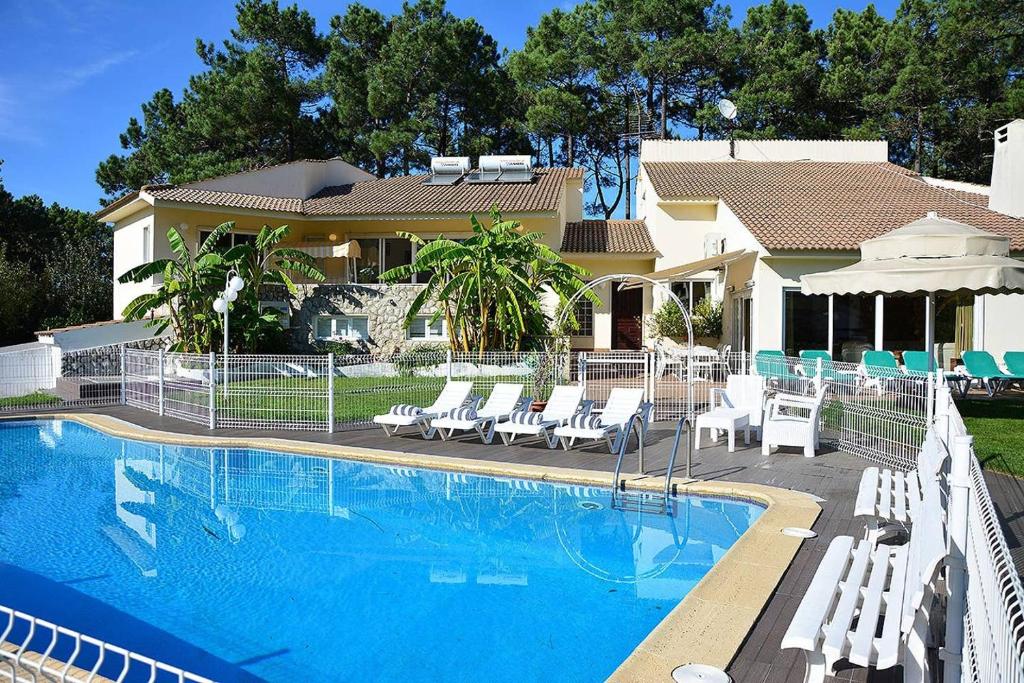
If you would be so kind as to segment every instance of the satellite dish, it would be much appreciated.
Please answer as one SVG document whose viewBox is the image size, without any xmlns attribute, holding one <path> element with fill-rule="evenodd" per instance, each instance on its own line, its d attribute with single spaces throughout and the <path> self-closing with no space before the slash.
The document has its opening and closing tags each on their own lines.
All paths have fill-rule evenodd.
<svg viewBox="0 0 1024 683">
<path fill-rule="evenodd" d="M 737 115 L 737 107 L 733 102 L 727 99 L 722 99 L 718 104 L 719 111 L 723 117 L 729 120 L 734 120 Z"/>
</svg>

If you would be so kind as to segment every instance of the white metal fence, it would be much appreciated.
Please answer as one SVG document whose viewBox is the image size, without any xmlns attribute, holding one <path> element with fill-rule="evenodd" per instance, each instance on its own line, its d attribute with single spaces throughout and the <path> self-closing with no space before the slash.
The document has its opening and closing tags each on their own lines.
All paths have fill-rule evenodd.
<svg viewBox="0 0 1024 683">
<path fill-rule="evenodd" d="M 952 572 L 960 571 L 962 579 L 949 578 L 950 599 L 946 617 L 959 623 L 962 615 L 962 629 L 953 629 L 955 642 L 950 642 L 948 629 L 946 646 L 947 678 L 951 667 L 960 667 L 961 679 L 975 683 L 1021 683 L 1024 679 L 1024 589 L 1012 557 L 980 465 L 971 446 L 965 481 L 957 481 L 958 472 L 950 472 L 950 485 L 967 489 L 966 510 L 955 508 L 951 502 L 948 512 L 951 537 Z M 937 432 L 949 451 L 954 452 L 959 442 L 969 445 L 967 429 L 948 391 L 937 391 L 938 411 L 945 419 L 936 420 Z M 961 534 L 956 534 L 957 527 L 967 529 Z"/>
<path fill-rule="evenodd" d="M 41 344 L 24 350 L 0 352 L 0 412 L 5 412 L 65 406 L 107 405 L 120 403 L 121 367 L 121 348 L 117 346 L 98 347 L 61 353 L 56 347 Z"/>
<path fill-rule="evenodd" d="M 22 612 L 0 605 L 0 664 L 0 676 L 13 681 L 33 681 L 38 680 L 71 682 L 96 679 L 99 675 L 105 680 L 129 680 L 172 681 L 196 683 L 212 683 L 211 680 L 118 646 Z"/>
</svg>

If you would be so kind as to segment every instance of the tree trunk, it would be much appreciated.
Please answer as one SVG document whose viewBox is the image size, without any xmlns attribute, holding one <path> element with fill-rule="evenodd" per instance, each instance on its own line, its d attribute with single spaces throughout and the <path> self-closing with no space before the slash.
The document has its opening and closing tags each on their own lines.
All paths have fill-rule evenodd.
<svg viewBox="0 0 1024 683">
<path fill-rule="evenodd" d="M 548 136 L 547 141 L 548 163 L 549 168 L 555 166 L 554 160 L 553 145 L 553 138 Z"/>
<path fill-rule="evenodd" d="M 665 81 L 663 79 L 660 95 L 660 100 L 659 104 L 660 108 L 660 139 L 664 140 L 667 136 L 667 86 Z"/>
<path fill-rule="evenodd" d="M 914 171 L 920 173 L 922 168 L 923 146 L 923 111 L 920 107 L 917 109 L 916 130 L 916 150 L 914 166 Z"/>
<path fill-rule="evenodd" d="M 624 178 L 625 205 L 624 218 L 628 220 L 631 216 L 631 202 L 632 196 L 630 184 L 631 148 L 630 147 L 630 139 L 628 136 L 623 138 L 625 162 L 625 172 L 622 177 Z M 628 125 L 628 105 L 627 103 L 627 127 Z"/>
<path fill-rule="evenodd" d="M 567 166 L 570 167 L 574 166 L 574 138 L 572 134 L 567 134 L 566 138 L 567 158 Z"/>
</svg>

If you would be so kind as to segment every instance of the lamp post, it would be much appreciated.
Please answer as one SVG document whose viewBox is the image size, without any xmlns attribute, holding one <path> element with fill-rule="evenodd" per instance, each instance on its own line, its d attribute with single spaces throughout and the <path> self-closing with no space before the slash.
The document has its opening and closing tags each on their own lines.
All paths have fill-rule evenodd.
<svg viewBox="0 0 1024 683">
<path fill-rule="evenodd" d="M 223 316 L 223 392 L 226 398 L 228 391 L 228 373 L 229 313 L 230 303 L 234 302 L 245 285 L 244 279 L 240 277 L 235 269 L 231 269 L 225 276 L 225 288 L 213 303 L 213 310 Z"/>
</svg>

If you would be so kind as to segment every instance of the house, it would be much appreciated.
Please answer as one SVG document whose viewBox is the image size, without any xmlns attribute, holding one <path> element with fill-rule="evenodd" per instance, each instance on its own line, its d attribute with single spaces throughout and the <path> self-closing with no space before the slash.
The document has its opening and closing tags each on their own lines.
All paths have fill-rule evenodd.
<svg viewBox="0 0 1024 683">
<path fill-rule="evenodd" d="M 925 297 L 857 296 L 805 296 L 800 291 L 800 276 L 849 265 L 859 259 L 858 243 L 923 217 L 929 212 L 1009 237 L 1013 254 L 1024 255 L 1024 121 L 1018 120 L 997 131 L 992 187 L 925 177 L 889 162 L 885 141 L 736 141 L 733 154 L 728 141 L 644 141 L 637 184 L 638 210 L 659 253 L 652 278 L 667 283 L 689 305 L 707 293 L 724 305 L 723 340 L 737 350 L 782 349 L 792 355 L 803 349 L 829 349 L 837 360 L 859 361 L 864 348 L 917 349 L 924 343 Z M 1021 295 L 986 295 L 963 300 L 939 296 L 937 334 L 944 358 L 975 347 L 996 352 L 1021 348 Z M 668 296 L 656 290 L 646 314 L 664 304 Z"/>
<path fill-rule="evenodd" d="M 642 143 L 636 188 L 637 220 L 592 220 L 583 218 L 583 169 L 574 168 L 531 169 L 529 157 L 480 157 L 479 170 L 471 170 L 468 157 L 434 159 L 431 173 L 379 179 L 338 159 L 298 161 L 187 184 L 146 186 L 104 208 L 97 216 L 114 225 L 114 277 L 141 263 L 170 254 L 166 229 L 177 226 L 193 250 L 213 227 L 228 220 L 236 223 L 228 244 L 250 239 L 263 224 L 292 226 L 291 244 L 317 257 L 328 281 L 301 284 L 299 298 L 288 306 L 282 292 L 263 292 L 265 306 L 282 309 L 298 349 L 316 340 L 347 340 L 385 351 L 447 338 L 442 320 L 430 325 L 426 314 L 405 330 L 401 323 L 418 289 L 416 281 L 385 286 L 377 281 L 380 271 L 412 261 L 416 247 L 395 232 L 458 238 L 469 235 L 469 213 L 485 216 L 493 205 L 529 230 L 543 233 L 545 243 L 596 276 L 618 273 L 646 274 L 666 287 L 598 287 L 601 306 L 581 305 L 574 349 L 635 349 L 651 342 L 651 314 L 666 303 L 668 287 L 691 309 L 705 295 L 723 303 L 723 340 L 737 350 L 828 348 L 836 359 L 858 360 L 864 348 L 917 349 L 923 339 L 924 297 L 809 297 L 800 293 L 800 276 L 856 262 L 859 243 L 936 211 L 939 215 L 1009 236 L 1013 251 L 1024 254 L 1024 121 L 1016 121 L 997 132 L 992 187 L 927 178 L 890 163 L 885 141 L 672 141 L 649 140 Z M 983 296 L 964 301 L 940 297 L 938 333 L 945 356 L 974 347 L 1000 352 L 1019 345 L 1019 330 L 1006 322 L 1019 318 L 1021 300 L 1017 295 Z M 115 283 L 113 312 L 116 319 L 135 296 L 157 285 Z"/>
<path fill-rule="evenodd" d="M 114 278 L 113 315 L 116 320 L 133 298 L 158 286 L 157 277 L 143 283 L 118 283 L 115 278 L 137 265 L 172 255 L 166 234 L 170 226 L 178 229 L 193 252 L 212 228 L 226 221 L 236 222 L 227 244 L 252 240 L 262 224 L 291 226 L 290 244 L 315 256 L 327 278 L 324 283 L 300 283 L 300 297 L 288 307 L 282 290 L 260 293 L 265 305 L 283 310 L 297 349 L 319 339 L 357 342 L 378 350 L 391 351 L 414 343 L 447 340 L 443 320 L 430 326 L 428 314 L 418 318 L 408 331 L 400 324 L 419 290 L 416 281 L 387 285 L 377 282 L 381 271 L 413 261 L 416 246 L 395 233 L 408 230 L 428 239 L 442 234 L 455 239 L 471 235 L 469 217 L 473 212 L 485 221 L 492 206 L 498 207 L 504 218 L 520 221 L 526 230 L 544 233 L 544 243 L 599 275 L 627 267 L 642 273 L 653 268 L 655 251 L 642 221 L 583 221 L 582 168 L 530 169 L 529 157 L 481 157 L 482 171 L 470 171 L 468 158 L 435 159 L 432 173 L 379 179 L 339 159 L 298 161 L 186 184 L 146 186 L 104 207 L 96 216 L 114 226 Z M 593 317 L 583 321 L 587 331 L 594 329 Z M 602 324 L 607 314 L 599 313 L 596 322 Z M 595 336 L 591 331 L 581 342 Z"/>
</svg>

